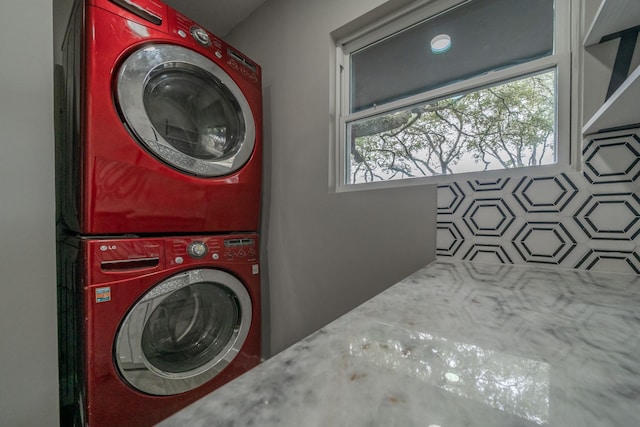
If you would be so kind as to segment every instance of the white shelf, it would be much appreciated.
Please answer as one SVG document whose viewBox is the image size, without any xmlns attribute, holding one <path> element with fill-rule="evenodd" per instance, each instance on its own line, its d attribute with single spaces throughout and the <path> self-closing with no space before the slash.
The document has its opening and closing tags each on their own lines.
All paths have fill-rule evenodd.
<svg viewBox="0 0 640 427">
<path fill-rule="evenodd" d="M 610 97 L 583 127 L 583 134 L 591 134 L 606 129 L 628 126 L 636 124 L 640 122 L 640 111 L 638 108 L 638 101 L 640 98 L 640 65 L 631 73 L 623 83 Z"/>
<path fill-rule="evenodd" d="M 588 46 L 599 43 L 602 37 L 614 33 L 633 27 L 640 25 L 640 0 L 602 0 L 602 1 L 585 39 L 584 45 Z"/>
</svg>

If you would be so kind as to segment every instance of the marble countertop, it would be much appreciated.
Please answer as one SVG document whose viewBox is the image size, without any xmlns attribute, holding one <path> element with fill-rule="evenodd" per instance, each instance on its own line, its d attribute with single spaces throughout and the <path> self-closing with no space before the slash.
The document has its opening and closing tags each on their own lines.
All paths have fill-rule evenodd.
<svg viewBox="0 0 640 427">
<path fill-rule="evenodd" d="M 330 324 L 161 423 L 161 427 L 218 426 L 303 427 L 415 426 L 428 427 L 479 426 L 628 427 L 640 425 L 640 276 L 591 273 L 567 270 L 438 261 L 429 265 Z"/>
</svg>

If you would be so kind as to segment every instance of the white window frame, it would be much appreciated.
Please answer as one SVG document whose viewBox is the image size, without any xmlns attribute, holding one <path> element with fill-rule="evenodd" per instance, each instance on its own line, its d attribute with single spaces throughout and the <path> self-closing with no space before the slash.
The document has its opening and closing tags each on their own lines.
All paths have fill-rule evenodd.
<svg viewBox="0 0 640 427">
<path fill-rule="evenodd" d="M 576 168 L 580 154 L 578 138 L 580 126 L 577 119 L 578 96 L 572 76 L 577 74 L 578 66 L 577 57 L 572 58 L 572 50 L 577 53 L 579 44 L 579 0 L 555 0 L 554 47 L 552 54 L 529 62 L 494 71 L 378 106 L 350 113 L 350 55 L 360 49 L 397 32 L 463 3 L 468 0 L 420 0 L 390 15 L 336 40 L 335 101 L 335 160 L 331 182 L 335 183 L 335 191 L 339 192 L 430 184 L 437 184 L 455 181 L 475 179 L 492 179 L 498 176 L 505 176 L 553 174 L 566 171 L 568 167 Z M 554 68 L 557 74 L 556 131 L 557 162 L 553 164 L 515 168 L 472 172 L 361 183 L 346 183 L 349 158 L 347 133 L 348 123 L 408 107 L 412 105 L 448 97 L 463 92 L 479 89 Z"/>
</svg>

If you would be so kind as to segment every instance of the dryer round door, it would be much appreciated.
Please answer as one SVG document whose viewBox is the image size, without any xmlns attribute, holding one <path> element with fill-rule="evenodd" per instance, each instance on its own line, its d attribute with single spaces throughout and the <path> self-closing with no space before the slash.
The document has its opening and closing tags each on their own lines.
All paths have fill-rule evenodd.
<svg viewBox="0 0 640 427">
<path fill-rule="evenodd" d="M 170 166 L 182 172 L 203 177 L 214 177 L 228 175 L 241 168 L 249 160 L 255 144 L 255 124 L 249 104 L 241 90 L 229 75 L 210 59 L 184 47 L 167 44 L 156 44 L 146 46 L 129 55 L 120 67 L 117 77 L 117 104 L 126 124 L 136 140 L 152 154 Z"/>
<path fill-rule="evenodd" d="M 212 269 L 194 269 L 170 277 L 152 288 L 132 307 L 119 327 L 114 347 L 115 363 L 122 377 L 135 389 L 151 395 L 172 395 L 192 390 L 212 379 L 233 360 L 245 341 L 251 324 L 251 299 L 243 284 L 233 276 L 223 271 Z"/>
</svg>

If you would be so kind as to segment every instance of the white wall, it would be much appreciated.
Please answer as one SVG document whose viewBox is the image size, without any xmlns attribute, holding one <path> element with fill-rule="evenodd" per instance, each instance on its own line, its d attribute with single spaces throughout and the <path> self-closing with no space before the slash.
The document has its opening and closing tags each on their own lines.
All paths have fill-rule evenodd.
<svg viewBox="0 0 640 427">
<path fill-rule="evenodd" d="M 58 410 L 55 256 L 54 193 L 53 65 L 52 46 L 52 0 L 0 2 L 0 51 L 3 55 L 0 70 L 0 233 L 0 273 L 2 278 L 0 287 L 0 427 L 58 426 Z"/>
<path fill-rule="evenodd" d="M 332 89 L 331 85 L 333 48 L 330 33 L 385 2 L 368 0 L 268 0 L 225 38 L 263 67 L 265 122 L 265 187 L 262 234 L 267 249 L 263 253 L 263 281 L 270 312 L 266 318 L 271 333 L 266 355 L 277 352 L 329 322 L 432 260 L 435 252 L 435 188 L 426 186 L 398 189 L 335 194 L 329 186 L 330 151 L 332 136 L 331 117 Z"/>
</svg>

